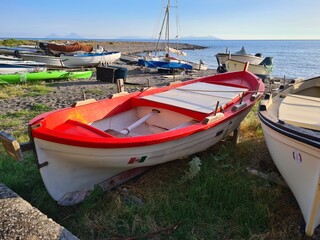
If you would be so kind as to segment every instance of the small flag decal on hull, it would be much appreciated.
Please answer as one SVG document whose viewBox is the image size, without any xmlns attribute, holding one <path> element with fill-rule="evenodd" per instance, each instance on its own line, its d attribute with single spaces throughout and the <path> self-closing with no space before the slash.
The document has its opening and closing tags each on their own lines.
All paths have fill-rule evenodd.
<svg viewBox="0 0 320 240">
<path fill-rule="evenodd" d="M 147 157 L 148 156 L 143 156 L 140 158 L 133 157 L 129 160 L 128 164 L 139 163 L 143 163 Z"/>
</svg>

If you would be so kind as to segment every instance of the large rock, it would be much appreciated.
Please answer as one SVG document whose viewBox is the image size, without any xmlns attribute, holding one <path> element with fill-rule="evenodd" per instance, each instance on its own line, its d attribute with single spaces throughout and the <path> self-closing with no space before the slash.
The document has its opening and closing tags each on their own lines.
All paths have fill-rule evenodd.
<svg viewBox="0 0 320 240">
<path fill-rule="evenodd" d="M 72 233 L 49 218 L 20 197 L 15 193 L 0 182 L 0 239 L 20 239 L 29 240 L 44 239 L 57 240 L 55 239 L 64 240 L 74 240 L 79 239 L 72 234 Z"/>
</svg>

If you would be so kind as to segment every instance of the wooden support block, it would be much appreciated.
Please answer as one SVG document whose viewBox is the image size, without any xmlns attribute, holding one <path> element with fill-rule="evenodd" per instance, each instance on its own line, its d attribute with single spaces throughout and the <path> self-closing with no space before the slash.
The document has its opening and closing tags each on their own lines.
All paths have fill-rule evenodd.
<svg viewBox="0 0 320 240">
<path fill-rule="evenodd" d="M 78 101 L 72 104 L 71 107 L 77 107 L 83 105 L 89 104 L 90 103 L 97 102 L 97 100 L 95 99 L 88 99 L 86 100 Z"/>
<path fill-rule="evenodd" d="M 19 142 L 12 136 L 9 134 L 5 132 L 1 131 L 0 134 L 0 141 L 2 144 L 7 153 L 15 159 L 15 160 L 19 161 L 23 160 L 23 155 L 20 146 Z"/>
<path fill-rule="evenodd" d="M 205 118 L 202 122 L 204 124 L 209 124 L 219 120 L 220 119 L 224 118 L 226 116 L 222 113 L 218 113 L 215 115 L 211 115 Z"/>
<path fill-rule="evenodd" d="M 116 80 L 117 88 L 117 92 L 119 93 L 124 92 L 124 80 L 122 79 L 118 79 Z"/>
<path fill-rule="evenodd" d="M 243 102 L 244 103 L 234 105 L 232 109 L 233 113 L 234 112 L 238 111 L 246 107 L 247 105 L 247 103 Z"/>
</svg>

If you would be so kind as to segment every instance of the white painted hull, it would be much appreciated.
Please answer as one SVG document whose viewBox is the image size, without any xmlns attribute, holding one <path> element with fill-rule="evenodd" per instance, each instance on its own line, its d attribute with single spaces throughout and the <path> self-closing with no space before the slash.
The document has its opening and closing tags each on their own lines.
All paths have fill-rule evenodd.
<svg viewBox="0 0 320 240">
<path fill-rule="evenodd" d="M 103 54 L 100 55 L 98 54 L 90 56 L 79 54 L 81 55 L 61 55 L 60 57 L 62 61 L 64 66 L 69 68 L 78 67 L 86 67 L 102 65 L 110 64 L 117 60 L 121 58 L 121 54 L 122 53 L 118 52 L 117 53 Z"/>
<path fill-rule="evenodd" d="M 21 54 L 21 56 L 24 60 L 28 61 L 28 60 L 32 61 L 36 61 L 46 63 L 48 67 L 60 68 L 64 67 L 62 60 L 61 61 L 60 57 L 50 56 L 44 55 L 26 54 Z"/>
<path fill-rule="evenodd" d="M 63 199 L 71 193 L 92 188 L 94 184 L 101 182 L 127 170 L 139 167 L 152 166 L 181 158 L 204 150 L 217 143 L 227 134 L 236 129 L 247 114 L 249 109 L 227 121 L 209 130 L 200 132 L 178 140 L 161 143 L 161 144 L 121 149 L 115 148 L 106 149 L 92 148 L 86 148 L 60 144 L 46 141 L 34 138 L 39 164 L 48 162 L 48 165 L 40 169 L 41 175 L 48 191 L 52 198 L 58 201 Z M 132 157 L 140 158 L 144 156 L 148 156 L 143 163 L 139 163 L 127 164 Z M 224 130 L 223 134 L 217 134 L 218 132 Z"/>
<path fill-rule="evenodd" d="M 208 69 L 208 66 L 206 64 L 202 64 L 198 63 L 190 62 L 191 66 L 192 64 L 192 69 L 195 70 L 203 70 L 203 71 Z"/>
<path fill-rule="evenodd" d="M 13 74 L 17 73 L 30 72 L 45 71 L 45 68 L 29 67 L 10 67 L 8 68 L 4 67 L 0 67 L 0 74 Z"/>
<path fill-rule="evenodd" d="M 249 71 L 259 76 L 264 78 L 270 75 L 271 74 L 270 69 L 265 66 L 261 65 L 257 65 L 249 64 L 248 71 Z M 235 61 L 235 60 L 230 59 L 225 62 L 227 72 L 230 72 L 241 71 L 244 69 L 246 62 Z"/>
<path fill-rule="evenodd" d="M 46 68 L 46 64 L 38 62 L 32 61 L 13 61 L 9 60 L 7 61 L 0 61 L 0 74 L 11 74 L 25 72 L 33 72 L 46 71 L 47 67 Z"/>
<path fill-rule="evenodd" d="M 265 138 L 269 151 L 274 162 L 278 169 L 290 188 L 296 199 L 306 222 L 306 231 L 307 235 L 311 236 L 315 227 L 320 224 L 320 207 L 319 188 L 320 180 L 319 182 L 320 170 L 320 151 L 314 147 L 311 147 L 293 139 L 292 139 L 273 130 L 262 123 L 262 126 Z M 302 162 L 294 159 L 295 156 L 301 156 Z"/>
<path fill-rule="evenodd" d="M 129 63 L 135 64 L 137 63 L 139 58 L 138 56 L 130 55 L 123 55 L 122 53 L 120 60 L 124 62 Z"/>
<path fill-rule="evenodd" d="M 320 95 L 320 78 L 316 78 L 300 83 L 298 83 L 286 89 L 272 98 L 270 97 L 261 101 L 259 115 L 267 146 L 275 164 L 294 195 L 298 203 L 306 223 L 305 231 L 307 236 L 312 236 L 314 230 L 320 223 L 320 146 L 319 117 L 320 107 L 319 103 Z"/>
<path fill-rule="evenodd" d="M 220 53 L 216 55 L 217 59 L 219 64 L 225 64 L 225 62 L 229 59 L 230 59 L 246 63 L 247 62 L 249 62 L 251 64 L 255 64 L 257 65 L 263 61 L 263 58 L 252 55 L 247 54 L 245 55 L 229 54 L 231 55 L 224 53 Z"/>
<path fill-rule="evenodd" d="M 16 56 L 8 55 L 4 55 L 0 54 L 0 60 L 3 61 L 1 60 L 10 61 L 20 61 L 23 59 L 19 58 L 15 57 Z"/>
<path fill-rule="evenodd" d="M 14 47 L 0 46 L 0 54 L 9 55 L 15 55 L 15 53 L 27 53 L 33 52 L 37 51 L 33 48 L 18 47 Z"/>
</svg>

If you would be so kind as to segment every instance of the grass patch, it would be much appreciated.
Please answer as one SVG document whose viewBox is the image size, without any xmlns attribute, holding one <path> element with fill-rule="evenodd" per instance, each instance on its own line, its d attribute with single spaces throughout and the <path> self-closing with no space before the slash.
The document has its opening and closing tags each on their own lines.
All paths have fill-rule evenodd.
<svg viewBox="0 0 320 240">
<path fill-rule="evenodd" d="M 0 40 L 0 45 L 4 46 L 8 46 L 13 47 L 11 46 L 27 45 L 34 45 L 34 41 L 26 40 L 19 40 L 11 38 L 12 39 L 8 39 Z"/>
<path fill-rule="evenodd" d="M 247 173 L 246 166 L 259 166 L 261 161 L 270 161 L 269 155 L 265 153 L 265 146 L 261 142 L 263 137 L 257 117 L 257 105 L 244 121 L 241 127 L 241 141 L 236 147 L 227 141 L 223 141 L 217 145 L 203 152 L 183 160 L 179 160 L 155 167 L 141 176 L 130 181 L 107 193 L 98 188 L 82 203 L 75 206 L 67 207 L 60 206 L 51 199 L 44 186 L 32 153 L 28 153 L 23 163 L 12 161 L 0 146 L 0 180 L 14 191 L 51 218 L 69 230 L 81 239 L 259 239 L 299 239 L 299 232 L 295 219 L 299 218 L 300 212 L 289 190 L 269 183 Z M 38 114 L 52 110 L 45 105 L 36 103 L 30 110 L 0 115 L 0 129 L 11 129 L 19 141 L 27 141 L 26 123 Z"/>
<path fill-rule="evenodd" d="M 26 83 L 28 84 L 12 85 L 8 85 L 0 86 L 0 99 L 8 99 L 16 97 L 25 97 L 29 96 L 32 97 L 44 95 L 52 91 L 52 89 L 44 84 L 39 83 L 35 84 L 31 83 Z"/>
<path fill-rule="evenodd" d="M 103 95 L 105 95 L 105 91 L 103 89 L 96 87 L 98 88 L 88 89 L 83 93 L 88 94 Z"/>
<path fill-rule="evenodd" d="M 29 121 L 38 115 L 44 112 L 53 110 L 53 109 L 43 104 L 33 104 L 35 105 L 31 106 L 31 110 L 22 110 L 5 114 L 0 114 L 0 129 L 7 131 L 12 133 L 18 141 L 23 142 L 28 141 L 29 139 L 27 126 Z"/>
</svg>

